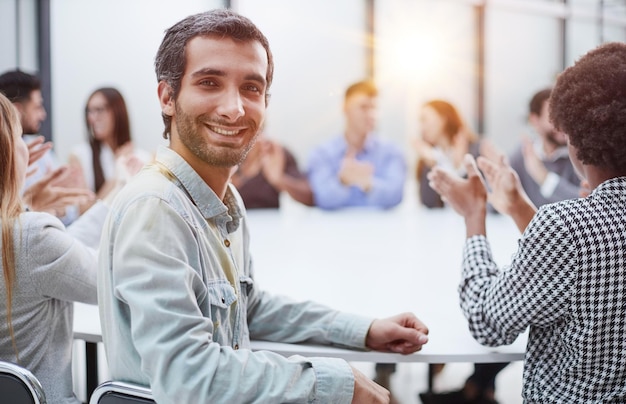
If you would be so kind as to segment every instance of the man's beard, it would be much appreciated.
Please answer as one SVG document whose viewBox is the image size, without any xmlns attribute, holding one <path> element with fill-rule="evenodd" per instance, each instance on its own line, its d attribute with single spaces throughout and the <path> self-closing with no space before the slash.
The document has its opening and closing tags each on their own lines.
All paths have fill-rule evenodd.
<svg viewBox="0 0 626 404">
<path fill-rule="evenodd" d="M 176 126 L 181 142 L 197 157 L 201 160 L 212 166 L 221 167 L 232 167 L 238 165 L 243 161 L 255 142 L 258 135 L 258 129 L 256 123 L 250 120 L 245 121 L 243 125 L 247 126 L 256 133 L 247 145 L 242 149 L 233 149 L 226 147 L 218 147 L 205 143 L 201 128 L 204 128 L 207 122 L 210 122 L 227 126 L 229 124 L 220 123 L 211 119 L 205 115 L 201 115 L 195 118 L 185 113 L 176 102 Z M 241 126 L 242 124 L 238 122 L 235 126 Z"/>
<path fill-rule="evenodd" d="M 41 128 L 41 124 L 39 124 L 35 126 L 27 124 L 26 125 L 22 124 L 22 132 L 24 135 L 28 135 L 39 134 Z"/>
<path fill-rule="evenodd" d="M 545 138 L 548 143 L 555 147 L 563 147 L 567 145 L 566 141 L 565 140 L 561 141 L 558 137 L 557 132 L 554 130 L 550 130 L 545 134 Z"/>
</svg>

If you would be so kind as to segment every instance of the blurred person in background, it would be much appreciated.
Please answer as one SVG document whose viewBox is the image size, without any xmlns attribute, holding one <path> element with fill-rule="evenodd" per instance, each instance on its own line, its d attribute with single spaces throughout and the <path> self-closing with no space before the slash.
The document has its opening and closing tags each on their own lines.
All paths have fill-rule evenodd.
<svg viewBox="0 0 626 404">
<path fill-rule="evenodd" d="M 313 192 L 315 204 L 323 209 L 335 209 L 358 206 L 388 209 L 396 206 L 402 201 L 406 175 L 406 163 L 402 151 L 392 142 L 376 136 L 374 132 L 377 119 L 377 100 L 378 90 L 372 81 L 362 81 L 350 85 L 346 91 L 344 101 L 345 128 L 343 134 L 317 146 L 310 155 L 308 175 Z"/>
<path fill-rule="evenodd" d="M 306 174 L 300 171 L 294 155 L 286 148 L 275 141 L 268 138 L 262 131 L 243 162 L 239 164 L 231 180 L 239 192 L 247 209 L 266 208 L 280 208 L 280 193 L 285 192 L 294 200 L 308 206 L 313 206 L 313 194 Z"/>
<path fill-rule="evenodd" d="M 85 120 L 87 131 L 89 135 L 88 141 L 77 145 L 73 148 L 69 157 L 69 164 L 79 172 L 80 186 L 93 192 L 100 198 L 105 197 L 114 187 L 120 178 L 119 173 L 125 171 L 133 173 L 137 172 L 143 165 L 152 159 L 148 152 L 135 148 L 132 143 L 130 122 L 125 100 L 122 95 L 117 89 L 110 87 L 102 87 L 92 92 L 88 99 L 85 109 Z M 91 205 L 87 204 L 80 207 L 83 212 Z"/>
<path fill-rule="evenodd" d="M 0 90 L 12 103 L 18 112 L 22 130 L 22 135 L 29 147 L 30 155 L 28 175 L 24 184 L 23 195 L 24 201 L 34 209 L 42 209 L 60 218 L 65 225 L 69 225 L 80 215 L 79 202 L 86 203 L 95 199 L 92 193 L 81 190 L 77 183 L 77 172 L 65 165 L 61 165 L 52 149 L 52 143 L 43 141 L 45 137 L 38 135 L 42 123 L 47 117 L 43 102 L 40 79 L 35 75 L 18 70 L 11 70 L 0 75 Z M 37 194 L 45 190 L 46 198 L 42 198 Z M 39 198 L 36 202 L 32 204 L 32 197 Z"/>
</svg>

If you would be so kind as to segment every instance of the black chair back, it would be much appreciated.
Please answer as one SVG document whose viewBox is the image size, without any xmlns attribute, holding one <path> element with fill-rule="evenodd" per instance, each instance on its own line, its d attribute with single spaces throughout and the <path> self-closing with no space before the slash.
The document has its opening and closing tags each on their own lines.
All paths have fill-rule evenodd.
<svg viewBox="0 0 626 404">
<path fill-rule="evenodd" d="M 94 391 L 89 401 L 89 404 L 146 404 L 155 403 L 149 388 L 130 383 L 114 381 L 108 381 L 99 385 Z"/>
<path fill-rule="evenodd" d="M 18 365 L 8 362 L 0 361 L 0 397 L 2 397 L 2 402 L 17 404 L 46 404 L 45 394 L 41 385 L 37 378 L 28 370 Z"/>
</svg>

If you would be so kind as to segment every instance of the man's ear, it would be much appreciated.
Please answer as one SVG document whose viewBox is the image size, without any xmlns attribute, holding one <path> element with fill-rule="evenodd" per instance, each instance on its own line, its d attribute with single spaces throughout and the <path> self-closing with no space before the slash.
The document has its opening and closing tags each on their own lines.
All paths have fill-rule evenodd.
<svg viewBox="0 0 626 404">
<path fill-rule="evenodd" d="M 538 126 L 538 123 L 540 119 L 539 115 L 538 115 L 534 113 L 530 113 L 528 117 L 528 121 L 531 126 L 536 127 Z"/>
<path fill-rule="evenodd" d="M 170 85 L 163 81 L 158 82 L 158 97 L 161 105 L 162 113 L 170 117 L 174 115 L 175 111 L 175 101 L 173 97 L 173 91 Z"/>
<path fill-rule="evenodd" d="M 20 121 L 24 115 L 25 108 L 23 104 L 20 102 L 13 102 L 13 104 L 18 113 L 18 116 L 20 117 Z"/>
</svg>

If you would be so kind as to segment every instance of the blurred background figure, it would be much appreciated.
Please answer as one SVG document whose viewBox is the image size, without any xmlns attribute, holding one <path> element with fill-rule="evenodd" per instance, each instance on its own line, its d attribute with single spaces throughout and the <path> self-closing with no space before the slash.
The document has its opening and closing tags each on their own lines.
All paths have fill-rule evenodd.
<svg viewBox="0 0 626 404">
<path fill-rule="evenodd" d="M 536 135 L 533 141 L 528 137 L 524 137 L 520 145 L 510 156 L 510 165 L 517 172 L 524 190 L 534 204 L 538 207 L 545 204 L 578 197 L 581 191 L 581 182 L 569 158 L 565 133 L 556 130 L 550 120 L 549 113 L 549 100 L 552 90 L 548 88 L 537 92 L 530 100 L 528 121 Z"/>
<path fill-rule="evenodd" d="M 135 148 L 132 143 L 129 117 L 125 101 L 121 93 L 116 88 L 104 87 L 95 90 L 89 97 L 85 109 L 85 120 L 88 136 L 88 141 L 80 144 L 73 148 L 69 157 L 69 164 L 78 169 L 81 187 L 94 191 L 99 199 L 105 197 L 116 185 L 126 180 L 124 172 L 134 174 L 146 163 L 151 160 L 151 156 L 148 152 Z M 81 206 L 81 211 L 86 210 L 90 205 Z"/>
<path fill-rule="evenodd" d="M 249 152 L 245 159 L 238 167 L 231 180 L 239 192 L 247 209 L 266 208 L 280 208 L 280 193 L 285 192 L 296 201 L 308 206 L 313 206 L 313 194 L 306 175 L 299 170 L 295 157 L 289 150 L 267 137 L 263 132 L 258 137 L 256 143 Z"/>
<path fill-rule="evenodd" d="M 44 141 L 44 137 L 38 135 L 42 123 L 47 117 L 43 102 L 40 79 L 35 75 L 18 70 L 11 70 L 0 75 L 0 90 L 12 103 L 18 112 L 22 130 L 22 136 L 29 146 L 30 155 L 28 176 L 25 181 L 23 190 L 26 203 L 31 204 L 32 195 L 40 192 L 45 188 L 47 192 L 47 203 L 40 203 L 36 206 L 60 218 L 65 225 L 71 224 L 80 214 L 79 208 L 71 197 L 78 196 L 76 171 L 61 165 L 52 149 L 52 143 Z M 88 193 L 82 193 L 85 201 L 94 200 Z"/>
<path fill-rule="evenodd" d="M 431 100 L 422 105 L 419 117 L 421 131 L 420 135 L 415 141 L 415 147 L 418 156 L 416 174 L 419 187 L 419 201 L 428 208 L 444 207 L 444 203 L 438 193 L 428 185 L 427 174 L 436 165 L 461 175 L 465 175 L 465 170 L 463 164 L 463 156 L 468 153 L 475 156 L 479 155 L 482 142 L 479 138 L 465 123 L 455 106 L 445 100 Z"/>
<path fill-rule="evenodd" d="M 349 86 L 345 93 L 344 104 L 345 126 L 344 133 L 319 146 L 311 152 L 308 175 L 313 192 L 316 205 L 324 209 L 334 209 L 357 206 L 381 208 L 392 208 L 402 201 L 406 175 L 406 163 L 400 149 L 390 141 L 382 139 L 374 135 L 377 119 L 377 103 L 378 90 L 371 81 L 362 81 Z"/>
</svg>

